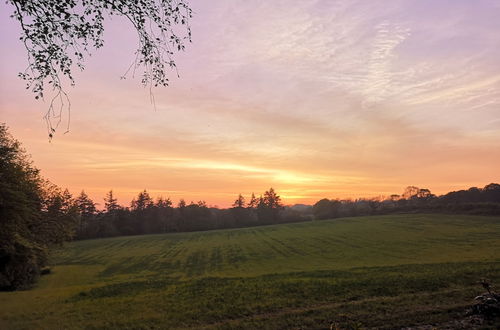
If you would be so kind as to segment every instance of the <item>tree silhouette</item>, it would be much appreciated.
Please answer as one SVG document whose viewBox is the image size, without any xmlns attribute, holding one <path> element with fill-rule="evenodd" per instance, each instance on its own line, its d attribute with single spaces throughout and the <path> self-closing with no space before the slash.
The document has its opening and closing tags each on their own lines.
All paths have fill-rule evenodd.
<svg viewBox="0 0 500 330">
<path fill-rule="evenodd" d="M 170 198 L 164 199 L 161 197 L 156 200 L 155 206 L 157 211 L 157 216 L 159 219 L 161 224 L 161 228 L 162 232 L 166 232 L 173 227 L 171 223 L 170 223 L 173 217 L 174 211 Z M 170 229 L 169 227 L 170 224 Z"/>
<path fill-rule="evenodd" d="M 251 209 L 256 209 L 259 203 L 259 199 L 257 199 L 254 193 L 252 193 L 250 201 L 248 202 L 247 207 Z"/>
<path fill-rule="evenodd" d="M 283 205 L 280 196 L 276 194 L 273 188 L 271 188 L 265 192 L 263 196 L 260 196 L 259 201 L 257 207 L 257 212 L 259 220 L 264 223 L 277 223 L 280 219 L 280 213 L 283 208 Z"/>
<path fill-rule="evenodd" d="M 117 202 L 117 200 L 118 199 L 114 198 L 113 192 L 111 189 L 106 195 L 105 199 L 104 197 L 105 205 L 105 210 L 108 212 L 112 212 L 119 209 L 120 207 Z"/>
<path fill-rule="evenodd" d="M 77 199 L 76 197 L 75 203 L 79 213 L 79 229 L 77 235 L 79 237 L 83 235 L 90 222 L 93 220 L 97 212 L 96 205 L 88 196 L 83 189 Z"/>
<path fill-rule="evenodd" d="M 0 290 L 13 290 L 27 287 L 33 283 L 40 274 L 40 269 L 47 264 L 49 250 L 52 246 L 60 244 L 73 236 L 77 218 L 77 210 L 71 196 L 67 190 L 61 191 L 58 187 L 43 179 L 19 143 L 9 134 L 5 125 L 0 123 Z"/>
<path fill-rule="evenodd" d="M 404 192 L 402 195 L 402 197 L 406 199 L 410 199 L 417 196 L 420 189 L 418 187 L 414 186 L 409 186 L 407 187 L 406 187 Z"/>
<path fill-rule="evenodd" d="M 239 208 L 243 208 L 245 205 L 245 201 L 244 197 L 240 194 L 239 194 L 237 199 L 236 199 L 232 205 L 234 207 Z"/>
<path fill-rule="evenodd" d="M 313 213 L 315 218 L 320 220 L 333 218 L 338 217 L 339 211 L 341 204 L 341 202 L 337 200 L 331 200 L 324 198 L 326 199 L 322 199 L 314 204 L 313 209 Z"/>
<path fill-rule="evenodd" d="M 87 216 L 91 216 L 95 214 L 96 212 L 96 205 L 88 196 L 83 189 L 80 194 L 76 199 L 75 201 L 79 211 L 81 215 Z"/>
<path fill-rule="evenodd" d="M 283 207 L 280 196 L 278 196 L 275 192 L 273 188 L 270 188 L 269 190 L 264 193 L 264 202 L 267 207 L 273 209 L 279 209 Z"/>
<path fill-rule="evenodd" d="M 141 211 L 154 205 L 153 199 L 150 197 L 149 193 L 145 190 L 144 190 L 138 194 L 137 199 L 132 200 L 131 205 L 131 209 L 135 211 Z"/>
</svg>

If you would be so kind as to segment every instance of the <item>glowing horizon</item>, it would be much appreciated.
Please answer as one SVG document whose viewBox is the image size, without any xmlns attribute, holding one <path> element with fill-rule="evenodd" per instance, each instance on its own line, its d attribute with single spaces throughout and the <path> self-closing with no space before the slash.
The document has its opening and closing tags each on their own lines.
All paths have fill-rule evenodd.
<svg viewBox="0 0 500 330">
<path fill-rule="evenodd" d="M 204 200 L 210 205 L 229 206 L 241 192 L 246 198 L 253 192 L 257 195 L 272 187 L 282 196 L 286 204 L 313 203 L 322 198 L 364 198 L 401 193 L 408 184 L 426 188 L 437 194 L 500 181 L 500 68 L 498 64 L 500 53 L 500 5 L 493 0 L 453 1 L 408 0 L 389 3 L 385 1 L 311 1 L 295 2 L 191 1 L 195 13 L 192 20 L 193 40 L 185 52 L 175 56 L 181 78 L 171 74 L 171 86 L 154 91 L 155 107 L 151 106 L 149 91 L 141 88 L 138 79 L 119 80 L 132 59 L 137 36 L 125 22 L 117 18 L 107 22 L 104 47 L 87 60 L 85 71 L 77 74 L 76 87 L 68 88 L 72 104 L 71 131 L 63 136 L 63 128 L 49 144 L 42 117 L 48 104 L 34 100 L 16 74 L 27 66 L 25 53 L 19 40 L 19 26 L 9 16 L 12 10 L 6 3 L 0 4 L 1 15 L 0 118 L 31 155 L 42 175 L 61 187 L 67 187 L 75 196 L 84 189 L 98 204 L 111 188 L 125 207 L 144 188 L 153 196 L 169 197 L 176 203 L 181 197 L 188 201 Z"/>
</svg>

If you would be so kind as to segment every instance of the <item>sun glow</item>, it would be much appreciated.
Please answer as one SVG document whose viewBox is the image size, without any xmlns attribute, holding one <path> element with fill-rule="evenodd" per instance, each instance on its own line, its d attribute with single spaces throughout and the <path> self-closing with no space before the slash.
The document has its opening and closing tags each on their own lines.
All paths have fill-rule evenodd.
<svg viewBox="0 0 500 330">
<path fill-rule="evenodd" d="M 33 100 L 16 74 L 26 67 L 23 48 L 18 39 L 20 31 L 14 20 L 1 20 L 2 58 L 0 69 L 0 112 L 13 134 L 23 143 L 44 176 L 76 194 L 84 189 L 98 202 L 112 188 L 122 204 L 127 205 L 140 190 L 147 189 L 153 194 L 175 199 L 204 200 L 212 204 L 229 206 L 239 192 L 247 196 L 273 187 L 290 203 L 313 202 L 324 197 L 335 198 L 368 197 L 398 193 L 407 185 L 426 187 L 436 194 L 500 181 L 497 165 L 500 161 L 500 74 L 498 66 L 499 50 L 500 7 L 460 1 L 453 8 L 436 2 L 404 1 L 375 6 L 369 2 L 350 1 L 277 3 L 264 1 L 253 7 L 244 2 L 192 2 L 196 17 L 192 22 L 193 42 L 178 58 L 179 79 L 173 78 L 168 88 L 154 90 L 155 106 L 150 105 L 150 91 L 141 89 L 137 80 L 118 80 L 129 63 L 123 54 L 133 54 L 133 31 L 119 20 L 110 21 L 107 27 L 107 44 L 89 60 L 86 70 L 78 74 L 76 87 L 69 89 L 73 109 L 70 134 L 57 135 L 51 143 L 47 143 L 45 129 L 40 119 L 48 104 Z M 2 12 L 9 12 L 8 5 L 1 3 Z M 416 13 L 432 11 L 430 16 Z"/>
</svg>

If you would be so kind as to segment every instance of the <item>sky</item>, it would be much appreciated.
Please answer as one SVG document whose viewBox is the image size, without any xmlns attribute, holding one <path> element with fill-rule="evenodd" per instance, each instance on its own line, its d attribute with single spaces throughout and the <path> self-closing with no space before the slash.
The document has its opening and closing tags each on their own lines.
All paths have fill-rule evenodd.
<svg viewBox="0 0 500 330">
<path fill-rule="evenodd" d="M 59 131 L 50 143 L 43 118 L 49 103 L 36 100 L 16 74 L 27 66 L 26 53 L 19 40 L 20 30 L 17 22 L 9 17 L 12 11 L 11 5 L 0 3 L 0 119 L 23 144 L 44 177 L 77 195 L 83 188 L 98 204 L 111 188 L 124 206 L 144 188 L 153 196 L 170 197 L 175 203 L 181 198 L 191 201 L 205 200 L 209 205 L 229 206 L 240 193 L 247 197 L 253 192 L 258 195 L 273 186 L 286 204 L 313 203 L 322 198 L 346 198 L 371 197 L 401 193 L 408 184 L 426 188 L 437 194 L 500 181 L 500 2 L 495 0 L 381 0 L 367 1 L 343 0 L 211 1 L 191 0 L 193 42 L 175 56 L 180 78 L 172 71 L 170 86 L 153 90 L 155 105 L 151 103 L 149 89 L 141 87 L 139 78 L 120 79 L 132 61 L 137 44 L 136 35 L 127 22 L 117 17 L 106 21 L 104 46 L 87 59 L 85 71 L 76 73 L 76 86 L 67 88 L 71 102 L 70 132 Z"/>
</svg>

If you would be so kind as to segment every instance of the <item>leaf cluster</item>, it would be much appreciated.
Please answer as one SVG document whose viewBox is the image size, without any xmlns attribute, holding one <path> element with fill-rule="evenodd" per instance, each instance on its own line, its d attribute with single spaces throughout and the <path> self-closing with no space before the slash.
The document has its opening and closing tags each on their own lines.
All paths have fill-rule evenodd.
<svg viewBox="0 0 500 330">
<path fill-rule="evenodd" d="M 40 274 L 42 267 L 46 265 L 49 249 L 55 245 L 59 245 L 72 237 L 77 213 L 70 195 L 68 191 L 61 191 L 58 187 L 43 179 L 18 141 L 9 134 L 5 125 L 0 124 L 0 290 L 5 289 L 9 290 L 27 287 L 33 283 Z"/>
<path fill-rule="evenodd" d="M 47 83 L 55 92 L 46 116 L 50 138 L 59 124 L 63 108 L 67 106 L 69 111 L 69 99 L 63 88 L 62 78 L 67 78 L 73 86 L 75 82 L 73 73 L 75 65 L 83 71 L 85 58 L 91 55 L 91 51 L 100 48 L 104 45 L 104 22 L 106 17 L 119 16 L 126 18 L 137 32 L 138 42 L 135 60 L 122 78 L 132 70 L 134 75 L 137 68 L 142 67 L 143 72 L 141 81 L 143 85 L 152 87 L 168 85 L 169 81 L 166 71 L 177 68 L 173 58 L 174 52 L 184 50 L 186 41 L 191 41 L 191 31 L 188 20 L 192 17 L 192 11 L 186 0 L 137 0 L 133 1 L 121 0 L 5 0 L 14 6 L 14 13 L 10 16 L 19 21 L 22 31 L 20 38 L 24 45 L 28 56 L 28 66 L 24 72 L 19 73 L 19 77 L 27 82 L 26 88 L 32 90 L 36 99 L 43 98 Z M 53 106 L 56 100 L 60 106 L 58 110 Z M 50 119 L 58 119 L 54 125 Z"/>
</svg>

